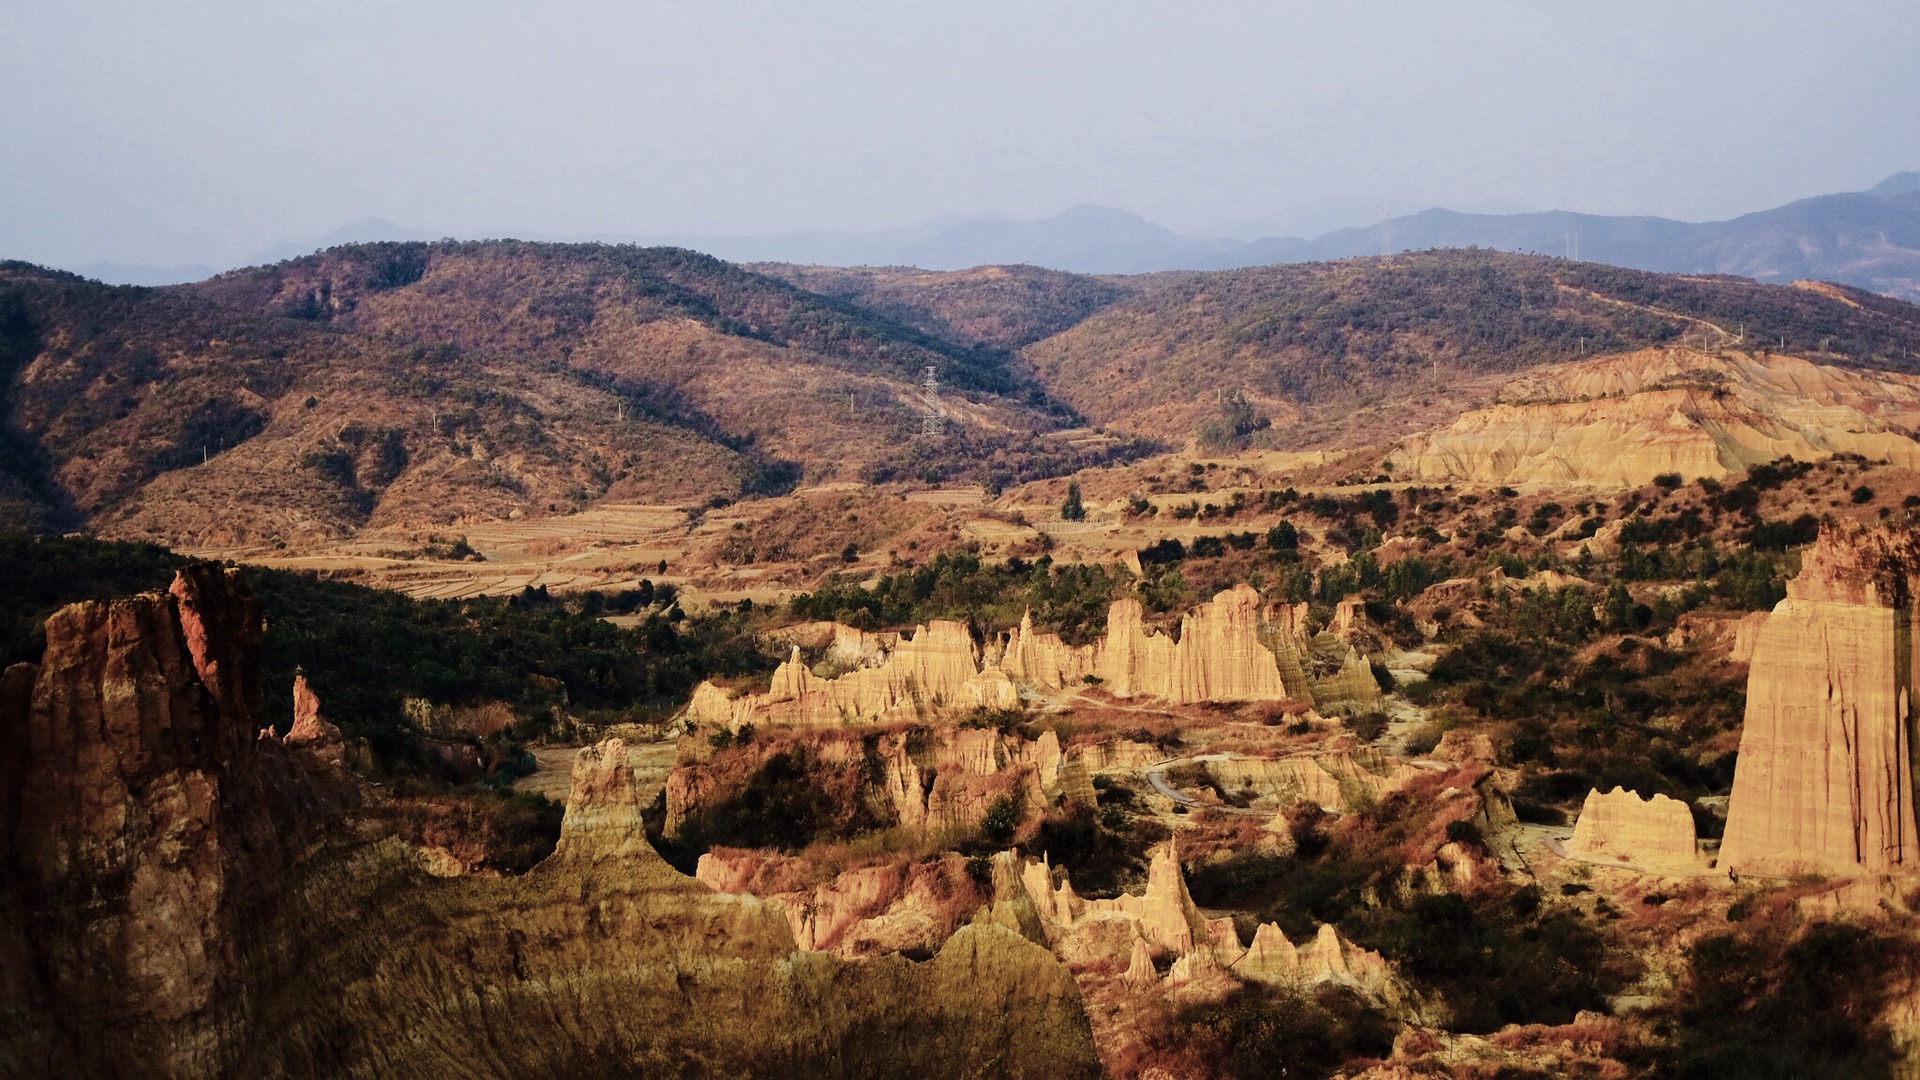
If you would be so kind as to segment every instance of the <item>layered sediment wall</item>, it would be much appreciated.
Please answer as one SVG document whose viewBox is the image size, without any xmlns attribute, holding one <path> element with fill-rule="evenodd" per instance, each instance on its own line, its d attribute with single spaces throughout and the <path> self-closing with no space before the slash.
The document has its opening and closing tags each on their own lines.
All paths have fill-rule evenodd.
<svg viewBox="0 0 1920 1080">
<path fill-rule="evenodd" d="M 1920 537 L 1910 528 L 1830 526 L 1803 557 L 1802 568 L 1757 634 L 1749 679 L 1745 722 L 1719 862 L 1738 872 L 1870 873 L 1913 868 L 1920 862 L 1920 829 L 1916 829 L 1914 777 L 1913 636 L 1920 581 Z"/>
<path fill-rule="evenodd" d="M 1617 787 L 1606 793 L 1592 788 L 1585 800 L 1568 847 L 1579 857 L 1605 861 L 1610 860 L 1668 868 L 1691 868 L 1696 861 L 1697 848 L 1694 822 L 1687 804 L 1658 793 L 1644 801 L 1636 793 Z"/>
</svg>

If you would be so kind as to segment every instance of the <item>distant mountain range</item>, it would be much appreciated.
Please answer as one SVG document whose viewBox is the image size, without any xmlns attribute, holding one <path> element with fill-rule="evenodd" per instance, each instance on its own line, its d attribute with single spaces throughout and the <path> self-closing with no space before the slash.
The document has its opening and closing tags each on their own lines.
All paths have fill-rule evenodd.
<svg viewBox="0 0 1920 1080">
<path fill-rule="evenodd" d="M 1920 300 L 1920 171 L 1900 173 L 1865 191 L 1817 196 L 1725 221 L 1690 223 L 1655 217 L 1604 216 L 1561 211 L 1501 215 L 1469 214 L 1434 208 L 1367 227 L 1336 230 L 1316 238 L 1207 239 L 1184 236 L 1125 210 L 1083 204 L 1040 221 L 970 220 L 881 232 L 804 232 L 756 236 L 673 235 L 573 238 L 687 247 L 734 261 L 846 266 L 911 266 L 936 270 L 1020 264 L 1081 273 L 1118 274 L 1217 269 L 1326 260 L 1431 248 L 1476 247 L 1543 254 L 1661 272 L 1732 274 L 1774 283 L 1810 278 L 1840 282 L 1909 300 Z M 369 218 L 308 245 L 284 244 L 260 254 L 262 264 L 341 243 L 432 238 L 429 234 Z M 113 283 L 154 284 L 195 280 L 213 272 L 207 267 L 152 268 L 100 264 L 73 269 Z"/>
</svg>

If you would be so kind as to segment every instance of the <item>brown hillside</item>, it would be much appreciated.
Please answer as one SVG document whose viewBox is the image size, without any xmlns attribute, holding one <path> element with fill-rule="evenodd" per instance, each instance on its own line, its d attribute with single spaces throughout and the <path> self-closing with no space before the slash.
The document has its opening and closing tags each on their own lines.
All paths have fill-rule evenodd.
<svg viewBox="0 0 1920 1080">
<path fill-rule="evenodd" d="M 756 269 L 818 293 L 855 303 L 932 335 L 964 344 L 1013 350 L 1065 330 L 1129 294 L 1128 279 L 1083 275 L 1028 266 L 986 266 L 954 272 L 928 271 L 910 267 L 837 267 L 764 264 Z"/>
<path fill-rule="evenodd" d="M 112 533 L 198 546 L 337 538 L 369 526 L 431 526 L 572 512 L 601 501 L 694 505 L 789 488 L 803 478 L 1028 478 L 1139 450 L 1112 441 L 1051 438 L 1068 418 L 1001 353 L 957 347 L 861 310 L 686 251 L 510 244 L 348 247 L 175 290 L 113 288 L 16 263 L 0 270 L 0 323 L 13 424 L 0 444 L 0 503 L 7 520 L 43 528 L 88 523 Z M 924 368 L 939 373 L 947 436 L 935 442 L 919 438 Z"/>
<path fill-rule="evenodd" d="M 15 263 L 0 269 L 0 365 L 10 372 L 9 428 L 0 432 L 0 506 L 7 520 L 43 528 L 81 525 L 198 548 L 337 541 L 369 527 L 390 534 L 568 514 L 604 504 L 696 507 L 825 481 L 1006 486 L 1135 458 L 1153 448 L 1130 433 L 1202 449 L 1363 451 L 1356 469 L 1413 435 L 1500 442 L 1501 434 L 1440 435 L 1495 399 L 1515 374 L 1592 354 L 1694 342 L 1717 349 L 1765 346 L 1831 367 L 1913 369 L 1920 317 L 1913 306 L 1847 289 L 1764 286 L 1737 279 L 1649 274 L 1534 257 L 1467 250 L 1222 272 L 1097 279 L 1017 267 L 939 273 L 775 267 L 789 282 L 678 249 L 454 242 L 349 246 L 172 290 L 113 288 Z M 1821 433 L 1834 424 L 1787 419 L 1794 430 L 1707 453 L 1733 466 L 1781 453 L 1853 447 Z M 939 377 L 946 432 L 938 441 L 919 436 L 924 370 Z M 1448 464 L 1434 442 L 1422 473 L 1489 480 L 1486 469 Z M 1074 411 L 1113 430 L 1073 427 Z M 1596 419 L 1598 433 L 1639 419 Z"/>
<path fill-rule="evenodd" d="M 1920 308 L 1838 286 L 1824 293 L 1733 278 L 1665 275 L 1491 251 L 1435 251 L 1395 256 L 1206 273 L 1173 273 L 1127 279 L 1134 292 L 1070 329 L 1027 347 L 1022 353 L 1054 392 L 1092 420 L 1170 440 L 1191 438 L 1202 420 L 1218 411 L 1220 392 L 1238 388 L 1274 425 L 1254 441 L 1281 448 L 1321 447 L 1404 434 L 1442 422 L 1492 391 L 1486 378 L 1548 363 L 1666 343 L 1763 343 L 1828 364 L 1911 371 L 1920 365 Z M 1286 423 L 1291 407 L 1303 410 L 1298 423 Z"/>
</svg>

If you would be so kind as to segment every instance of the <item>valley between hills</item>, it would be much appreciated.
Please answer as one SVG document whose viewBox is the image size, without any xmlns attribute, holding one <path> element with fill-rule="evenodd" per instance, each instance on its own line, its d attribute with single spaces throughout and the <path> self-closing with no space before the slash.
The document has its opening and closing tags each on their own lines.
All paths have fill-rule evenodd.
<svg viewBox="0 0 1920 1080">
<path fill-rule="evenodd" d="M 1089 276 L 1014 266 L 952 271 L 731 264 L 679 249 L 452 241 L 354 245 L 165 289 L 114 287 L 19 263 L 0 264 L 0 547 L 13 589 L 0 603 L 0 1075 L 1345 1077 L 1920 1076 L 1920 843 L 1910 640 L 1920 605 L 1920 307 L 1845 285 L 1650 272 L 1469 249 L 1209 272 Z"/>
</svg>

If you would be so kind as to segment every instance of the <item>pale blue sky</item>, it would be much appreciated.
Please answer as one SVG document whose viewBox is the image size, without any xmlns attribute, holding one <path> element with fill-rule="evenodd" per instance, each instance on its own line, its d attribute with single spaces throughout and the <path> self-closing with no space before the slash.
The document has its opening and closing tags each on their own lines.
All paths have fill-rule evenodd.
<svg viewBox="0 0 1920 1080">
<path fill-rule="evenodd" d="M 1305 232 L 1435 205 L 1484 210 L 1566 209 L 1712 220 L 1823 192 L 1857 189 L 1920 163 L 1920 13 L 1912 2 L 1627 2 L 1071 3 L 647 2 L 315 0 L 305 3 L 8 0 L 0 41 L 0 256 L 47 262 L 225 262 L 371 216 L 450 235 L 637 235 L 899 227 L 943 215 L 1040 217 L 1080 202 L 1124 207 L 1188 233 Z"/>
</svg>

